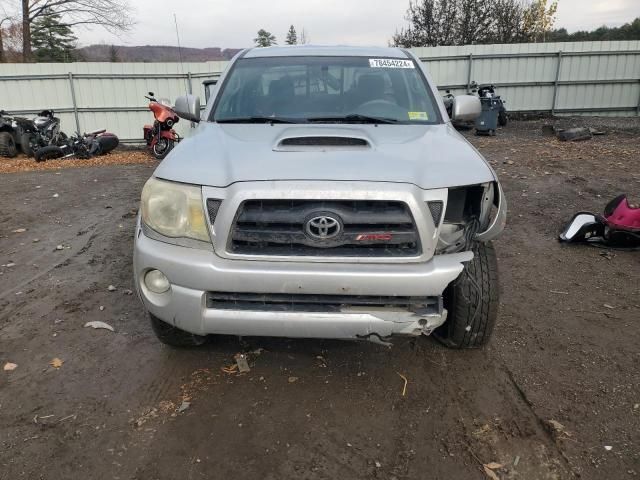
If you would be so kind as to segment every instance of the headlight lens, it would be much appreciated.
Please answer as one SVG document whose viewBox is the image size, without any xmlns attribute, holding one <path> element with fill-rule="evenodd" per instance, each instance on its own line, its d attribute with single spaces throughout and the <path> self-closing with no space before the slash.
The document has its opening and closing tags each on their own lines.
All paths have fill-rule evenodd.
<svg viewBox="0 0 640 480">
<path fill-rule="evenodd" d="M 201 187 L 181 184 L 150 178 L 142 190 L 141 213 L 143 222 L 152 229 L 162 235 L 174 238 L 189 238 L 204 241 L 210 241 L 207 225 L 205 220 L 201 192 Z"/>
</svg>

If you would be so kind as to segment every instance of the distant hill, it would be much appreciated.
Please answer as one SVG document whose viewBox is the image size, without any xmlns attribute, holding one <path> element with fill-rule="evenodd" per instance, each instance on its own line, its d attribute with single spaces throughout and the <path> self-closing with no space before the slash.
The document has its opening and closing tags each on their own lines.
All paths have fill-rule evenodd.
<svg viewBox="0 0 640 480">
<path fill-rule="evenodd" d="M 125 46 L 100 44 L 81 47 L 76 50 L 78 61 L 97 62 L 176 62 L 180 60 L 180 54 L 183 62 L 214 61 L 229 60 L 242 49 L 232 48 L 222 49 L 218 47 L 200 48 L 182 48 L 180 53 L 176 46 L 149 45 L 141 46 Z"/>
</svg>

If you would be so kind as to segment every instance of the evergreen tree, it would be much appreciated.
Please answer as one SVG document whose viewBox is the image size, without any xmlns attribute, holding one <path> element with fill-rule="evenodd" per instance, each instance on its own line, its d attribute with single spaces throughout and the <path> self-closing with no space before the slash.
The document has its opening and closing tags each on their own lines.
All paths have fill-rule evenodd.
<svg viewBox="0 0 640 480">
<path fill-rule="evenodd" d="M 287 34 L 285 43 L 288 45 L 296 45 L 298 42 L 296 29 L 295 29 L 294 25 L 291 25 L 289 30 Z"/>
<path fill-rule="evenodd" d="M 35 21 L 31 28 L 31 37 L 34 59 L 39 62 L 70 62 L 74 60 L 74 54 L 77 39 L 70 28 L 61 22 L 61 16 L 58 14 L 48 14 Z"/>
<path fill-rule="evenodd" d="M 257 34 L 257 37 L 253 39 L 257 47 L 268 47 L 277 44 L 276 37 L 272 34 L 264 29 L 260 29 Z"/>
</svg>

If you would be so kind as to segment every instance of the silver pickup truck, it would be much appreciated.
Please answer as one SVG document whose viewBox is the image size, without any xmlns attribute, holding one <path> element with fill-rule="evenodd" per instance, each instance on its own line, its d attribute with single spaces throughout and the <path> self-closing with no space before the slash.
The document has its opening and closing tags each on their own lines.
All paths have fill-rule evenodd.
<svg viewBox="0 0 640 480">
<path fill-rule="evenodd" d="M 172 346 L 201 345 L 208 334 L 350 339 L 363 339 L 386 344 L 393 335 L 416 336 L 433 334 L 446 345 L 456 348 L 479 347 L 488 341 L 496 319 L 498 303 L 497 263 L 491 240 L 504 229 L 507 203 L 495 173 L 483 158 L 452 126 L 441 98 L 424 65 L 410 52 L 403 49 L 299 46 L 248 49 L 238 54 L 221 77 L 201 115 L 199 99 L 190 95 L 176 99 L 176 111 L 182 118 L 199 123 L 194 135 L 180 143 L 158 167 L 143 188 L 134 249 L 134 281 L 158 339 Z M 474 119 L 481 109 L 477 97 L 457 96 L 451 117 L 456 120 Z"/>
</svg>

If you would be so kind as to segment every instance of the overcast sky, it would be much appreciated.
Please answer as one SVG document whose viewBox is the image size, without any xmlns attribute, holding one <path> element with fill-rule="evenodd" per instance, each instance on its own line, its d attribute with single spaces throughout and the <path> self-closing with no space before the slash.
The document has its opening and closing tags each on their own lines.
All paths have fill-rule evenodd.
<svg viewBox="0 0 640 480">
<path fill-rule="evenodd" d="M 396 29 L 403 26 L 408 0 L 150 0 L 130 0 L 135 10 L 136 25 L 132 32 L 118 38 L 98 28 L 92 30 L 78 29 L 76 33 L 82 45 L 98 43 L 137 45 L 154 44 L 175 44 L 175 30 L 172 12 L 177 14 L 182 46 L 194 47 L 241 47 L 250 46 L 257 30 L 262 27 L 274 34 L 282 44 L 289 25 L 294 24 L 299 32 L 304 27 L 311 42 L 318 44 L 386 45 Z M 640 15 L 640 0 L 559 0 L 556 27 L 566 27 L 570 32 L 580 29 L 592 29 L 602 25 L 615 26 L 628 22 Z"/>
</svg>

